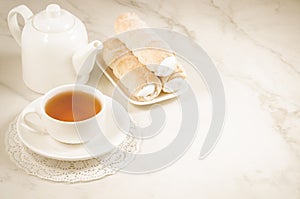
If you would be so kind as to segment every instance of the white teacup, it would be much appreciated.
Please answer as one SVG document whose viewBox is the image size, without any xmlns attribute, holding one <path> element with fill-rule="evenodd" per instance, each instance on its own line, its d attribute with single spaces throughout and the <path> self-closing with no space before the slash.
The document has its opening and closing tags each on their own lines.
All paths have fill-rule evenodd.
<svg viewBox="0 0 300 199">
<path fill-rule="evenodd" d="M 52 137 L 57 140 L 64 143 L 73 144 L 85 143 L 95 137 L 100 132 L 97 131 L 99 123 L 104 123 L 105 117 L 106 107 L 104 95 L 97 89 L 86 85 L 69 84 L 61 86 L 55 88 L 46 93 L 40 100 L 35 101 L 32 105 L 27 107 L 22 113 L 20 117 L 20 121 L 23 126 L 28 130 L 34 133 L 48 133 Z M 101 108 L 99 112 L 86 119 L 73 121 L 65 121 L 57 119 L 47 114 L 46 110 L 46 106 L 49 101 L 54 97 L 67 92 L 80 92 L 85 93 L 90 95 L 100 102 Z M 30 114 L 37 114 L 41 120 L 38 124 L 31 121 L 26 117 Z"/>
</svg>

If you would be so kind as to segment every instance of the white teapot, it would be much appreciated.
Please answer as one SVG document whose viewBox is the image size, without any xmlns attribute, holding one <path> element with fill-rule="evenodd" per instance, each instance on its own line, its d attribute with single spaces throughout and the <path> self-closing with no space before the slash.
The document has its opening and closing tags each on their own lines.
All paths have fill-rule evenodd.
<svg viewBox="0 0 300 199">
<path fill-rule="evenodd" d="M 28 7 L 21 5 L 12 9 L 8 15 L 8 23 L 11 34 L 21 47 L 23 78 L 26 85 L 33 90 L 40 93 L 44 93 L 53 88 L 60 85 L 70 83 L 85 83 L 89 80 L 89 75 L 94 65 L 97 53 L 102 47 L 102 43 L 98 39 L 88 44 L 88 38 L 85 26 L 79 19 L 64 9 L 61 9 L 59 5 L 53 4 L 49 4 L 46 9 L 34 15 Z M 17 14 L 19 14 L 24 18 L 25 24 L 22 31 L 17 20 Z"/>
</svg>

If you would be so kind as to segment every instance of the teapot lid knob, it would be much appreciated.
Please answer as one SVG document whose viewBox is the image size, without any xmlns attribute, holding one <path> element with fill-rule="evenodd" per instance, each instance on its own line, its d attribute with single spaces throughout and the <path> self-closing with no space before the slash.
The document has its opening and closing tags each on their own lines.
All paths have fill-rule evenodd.
<svg viewBox="0 0 300 199">
<path fill-rule="evenodd" d="M 65 10 L 60 7 L 59 5 L 55 4 L 51 4 L 46 7 L 46 9 L 37 14 L 33 17 L 33 26 L 38 30 L 45 33 L 58 33 L 63 32 L 69 30 L 74 26 L 75 26 L 75 21 L 76 19 L 72 14 Z"/>
<path fill-rule="evenodd" d="M 60 13 L 61 9 L 59 5 L 55 4 L 51 4 L 46 7 L 46 12 L 49 17 L 56 17 L 60 15 Z"/>
</svg>

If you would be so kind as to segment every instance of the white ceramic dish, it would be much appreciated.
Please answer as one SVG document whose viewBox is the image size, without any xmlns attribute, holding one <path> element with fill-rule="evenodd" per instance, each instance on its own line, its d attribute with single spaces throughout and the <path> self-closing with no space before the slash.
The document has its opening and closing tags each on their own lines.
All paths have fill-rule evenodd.
<svg viewBox="0 0 300 199">
<path fill-rule="evenodd" d="M 113 71 L 107 66 L 106 65 L 102 57 L 102 52 L 97 55 L 96 62 L 98 66 L 104 74 L 114 86 L 120 88 L 121 94 L 131 103 L 137 105 L 147 105 L 156 103 L 160 102 L 177 97 L 179 95 L 185 91 L 185 90 L 175 93 L 165 93 L 161 92 L 159 96 L 154 99 L 150 101 L 143 102 L 131 99 L 124 89 L 121 88 L 123 87 L 118 85 L 119 80 L 117 79 L 113 73 Z"/>
<path fill-rule="evenodd" d="M 43 133 L 39 134 L 30 132 L 23 127 L 20 122 L 20 119 L 17 120 L 17 131 L 21 141 L 30 149 L 36 153 L 46 157 L 54 159 L 72 161 L 89 159 L 95 157 L 102 155 L 114 149 L 124 141 L 126 137 L 126 133 L 123 131 L 130 131 L 130 121 L 126 111 L 118 102 L 114 101 L 113 105 L 118 114 L 118 122 L 122 122 L 117 124 L 112 110 L 112 98 L 105 96 L 105 103 L 107 103 L 107 119 L 106 124 L 109 125 L 109 132 L 103 132 L 103 133 L 109 142 L 105 142 L 101 136 L 97 136 L 89 142 L 82 144 L 65 144 L 55 140 L 50 135 Z M 122 125 L 122 129 L 118 127 Z M 36 99 L 41 101 L 41 98 Z M 30 106 L 31 104 L 27 105 Z"/>
</svg>

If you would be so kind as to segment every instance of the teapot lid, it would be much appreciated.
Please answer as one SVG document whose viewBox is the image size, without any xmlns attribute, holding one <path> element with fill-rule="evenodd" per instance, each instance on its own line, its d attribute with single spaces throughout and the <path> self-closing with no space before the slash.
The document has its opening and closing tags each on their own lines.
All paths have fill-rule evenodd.
<svg viewBox="0 0 300 199">
<path fill-rule="evenodd" d="M 42 32 L 49 33 L 58 33 L 66 31 L 70 29 L 74 26 L 75 22 L 74 16 L 72 14 L 65 10 L 60 8 L 60 6 L 56 4 L 51 4 L 46 7 L 46 9 L 37 14 L 33 17 L 33 26 L 38 30 Z"/>
</svg>

